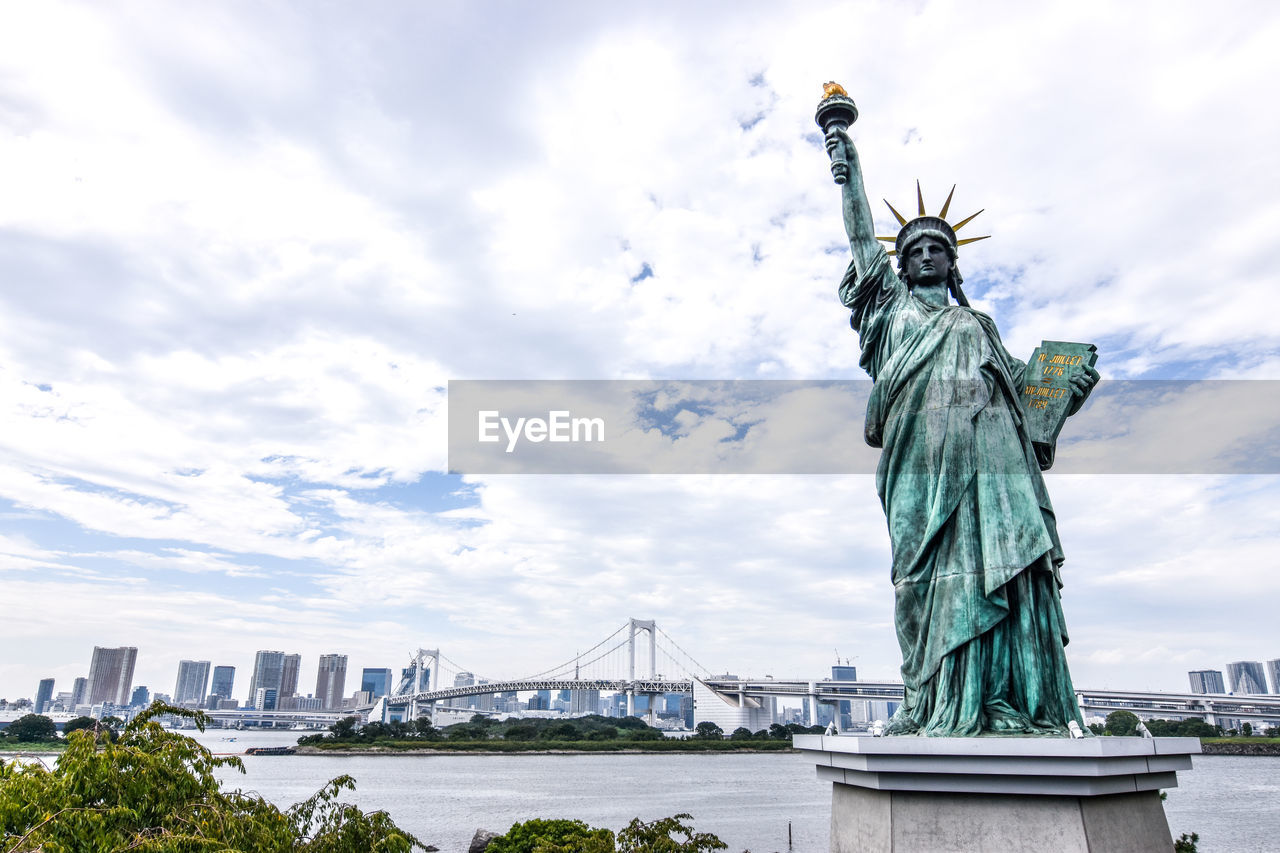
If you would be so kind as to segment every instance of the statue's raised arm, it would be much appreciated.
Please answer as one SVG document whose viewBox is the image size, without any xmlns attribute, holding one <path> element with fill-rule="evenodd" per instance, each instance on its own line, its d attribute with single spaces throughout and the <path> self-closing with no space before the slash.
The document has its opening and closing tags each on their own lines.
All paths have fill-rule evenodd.
<svg viewBox="0 0 1280 853">
<path fill-rule="evenodd" d="M 816 118 L 824 133 L 826 149 L 831 160 L 831 170 L 836 183 L 842 184 L 843 218 L 858 275 L 866 271 L 879 248 L 874 232 L 873 220 L 866 192 L 858 152 L 846 129 L 857 119 L 857 108 L 841 86 L 829 82 L 824 88 L 825 97 L 820 106 Z"/>
</svg>

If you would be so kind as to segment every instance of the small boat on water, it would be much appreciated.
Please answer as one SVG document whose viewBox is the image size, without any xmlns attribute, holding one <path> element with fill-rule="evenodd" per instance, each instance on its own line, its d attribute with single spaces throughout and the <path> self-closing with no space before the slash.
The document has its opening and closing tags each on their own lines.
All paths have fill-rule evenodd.
<svg viewBox="0 0 1280 853">
<path fill-rule="evenodd" d="M 245 750 L 244 755 L 291 755 L 296 752 L 296 748 L 289 746 L 281 746 L 277 747 L 250 747 Z"/>
</svg>

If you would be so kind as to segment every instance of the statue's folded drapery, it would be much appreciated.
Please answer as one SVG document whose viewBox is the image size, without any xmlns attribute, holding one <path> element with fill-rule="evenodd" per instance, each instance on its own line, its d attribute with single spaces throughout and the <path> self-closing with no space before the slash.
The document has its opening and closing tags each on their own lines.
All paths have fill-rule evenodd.
<svg viewBox="0 0 1280 853">
<path fill-rule="evenodd" d="M 1063 651 L 1067 638 L 1059 594 L 1058 567 L 1063 559 L 1053 512 L 1034 451 L 1024 430 L 1016 391 L 1025 365 L 1006 352 L 993 322 L 986 314 L 961 306 L 934 307 L 911 295 L 880 250 L 859 278 L 852 263 L 839 291 L 863 346 L 861 363 L 874 380 L 865 427 L 867 442 L 883 448 L 876 484 L 886 514 L 892 546 L 897 631 L 903 655 L 904 704 L 892 721 L 888 733 L 965 736 L 987 733 L 1064 733 L 1069 720 L 1081 721 Z"/>
</svg>

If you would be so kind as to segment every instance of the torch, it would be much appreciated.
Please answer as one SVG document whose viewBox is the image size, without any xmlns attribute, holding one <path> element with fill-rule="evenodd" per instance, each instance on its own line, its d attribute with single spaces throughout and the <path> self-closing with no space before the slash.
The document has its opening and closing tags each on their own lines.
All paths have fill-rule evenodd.
<svg viewBox="0 0 1280 853">
<path fill-rule="evenodd" d="M 825 137 L 835 129 L 847 130 L 858 118 L 858 108 L 841 85 L 829 81 L 823 88 L 824 96 L 818 105 L 815 115 L 815 121 L 823 131 Z M 830 168 L 836 184 L 845 184 L 849 177 L 849 166 L 843 145 L 837 145 L 830 150 L 831 162 Z"/>
</svg>

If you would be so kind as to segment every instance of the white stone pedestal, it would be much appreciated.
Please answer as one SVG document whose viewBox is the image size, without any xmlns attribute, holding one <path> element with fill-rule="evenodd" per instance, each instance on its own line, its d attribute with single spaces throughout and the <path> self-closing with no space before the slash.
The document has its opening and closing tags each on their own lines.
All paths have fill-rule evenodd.
<svg viewBox="0 0 1280 853">
<path fill-rule="evenodd" d="M 819 777 L 833 781 L 831 853 L 902 853 L 920 851 L 999 851 L 1003 853 L 1095 853 L 1109 851 L 1168 853 L 1173 844 L 1158 790 L 1177 786 L 1176 771 L 1192 768 L 1190 756 L 1201 751 L 1197 738 L 950 738 L 796 735 L 795 747 L 815 758 Z"/>
</svg>

